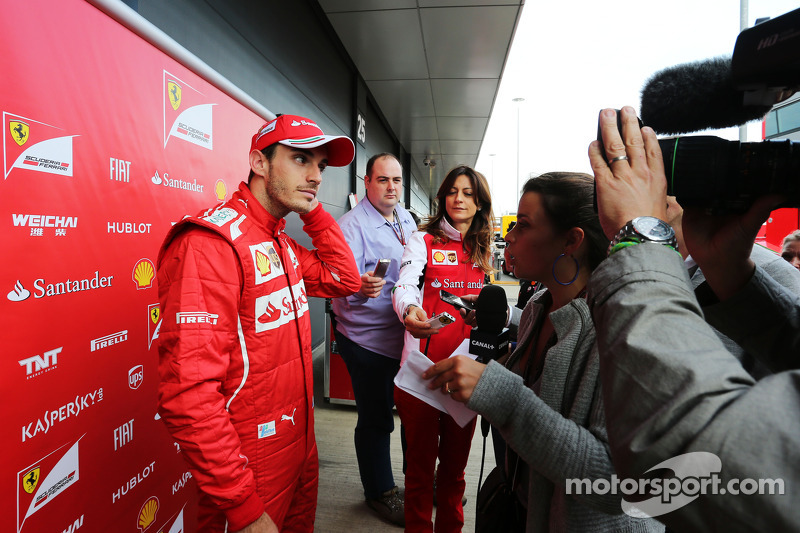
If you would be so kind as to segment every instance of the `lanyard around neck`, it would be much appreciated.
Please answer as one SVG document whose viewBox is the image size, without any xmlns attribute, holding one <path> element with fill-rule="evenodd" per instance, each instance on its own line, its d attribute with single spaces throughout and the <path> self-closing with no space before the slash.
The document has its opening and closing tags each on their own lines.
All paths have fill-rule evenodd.
<svg viewBox="0 0 800 533">
<path fill-rule="evenodd" d="M 399 226 L 399 233 L 395 226 L 393 221 L 390 225 L 395 235 L 403 247 L 406 245 L 405 237 L 402 223 L 397 215 L 396 208 L 393 212 L 393 218 Z"/>
</svg>

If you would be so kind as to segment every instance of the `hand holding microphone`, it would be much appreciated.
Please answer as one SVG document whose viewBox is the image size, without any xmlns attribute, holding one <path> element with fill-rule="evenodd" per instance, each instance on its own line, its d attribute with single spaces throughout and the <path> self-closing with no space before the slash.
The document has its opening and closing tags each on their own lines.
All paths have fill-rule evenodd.
<svg viewBox="0 0 800 533">
<path fill-rule="evenodd" d="M 509 350 L 508 329 L 504 327 L 507 316 L 507 300 L 504 289 L 493 285 L 485 285 L 477 297 L 473 296 L 456 297 L 445 291 L 440 297 L 466 313 L 468 317 L 473 317 L 478 325 L 472 330 L 470 336 L 469 353 L 476 356 L 476 360 L 460 355 L 454 356 L 438 362 L 423 373 L 422 378 L 432 380 L 428 387 L 432 389 L 441 388 L 443 393 L 450 394 L 452 398 L 463 403 L 467 403 L 488 362 L 505 354 Z M 475 310 L 467 312 L 463 303 L 472 304 Z"/>
<path fill-rule="evenodd" d="M 475 303 L 475 315 L 477 327 L 473 328 L 470 334 L 469 353 L 475 356 L 479 362 L 486 363 L 503 355 L 508 351 L 509 343 L 509 332 L 505 327 L 508 306 L 505 292 L 501 287 L 494 285 L 486 285 L 482 289 Z"/>
</svg>

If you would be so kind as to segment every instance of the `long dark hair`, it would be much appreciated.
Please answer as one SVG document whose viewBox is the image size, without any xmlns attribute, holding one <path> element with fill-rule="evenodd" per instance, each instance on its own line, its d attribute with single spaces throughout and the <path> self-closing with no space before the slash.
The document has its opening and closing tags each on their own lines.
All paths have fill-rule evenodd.
<svg viewBox="0 0 800 533">
<path fill-rule="evenodd" d="M 493 234 L 493 215 L 491 201 L 491 196 L 486 178 L 480 173 L 465 165 L 459 165 L 448 172 L 437 193 L 437 207 L 435 215 L 426 222 L 420 229 L 434 236 L 434 242 L 446 242 L 448 238 L 440 227 L 440 221 L 447 216 L 446 207 L 446 197 L 458 177 L 464 175 L 470 180 L 472 187 L 475 203 L 481 208 L 476 213 L 466 234 L 463 238 L 463 243 L 469 254 L 470 261 L 487 273 L 492 272 L 491 249 Z"/>
<path fill-rule="evenodd" d="M 580 227 L 584 232 L 587 243 L 587 260 L 589 269 L 593 270 L 606 258 L 609 241 L 604 234 L 593 206 L 594 188 L 594 179 L 589 174 L 569 172 L 550 172 L 530 179 L 524 185 L 522 194 L 535 191 L 540 194 L 546 215 L 557 230 L 566 231 L 574 227 Z"/>
</svg>

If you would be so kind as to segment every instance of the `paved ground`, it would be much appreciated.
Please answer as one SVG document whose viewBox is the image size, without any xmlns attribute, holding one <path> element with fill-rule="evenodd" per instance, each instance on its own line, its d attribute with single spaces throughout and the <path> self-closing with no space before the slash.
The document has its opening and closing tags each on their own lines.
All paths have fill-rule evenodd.
<svg viewBox="0 0 800 533">
<path fill-rule="evenodd" d="M 320 484 L 315 530 L 321 533 L 399 532 L 403 529 L 380 519 L 365 505 L 360 481 L 353 442 L 353 432 L 356 421 L 356 407 L 325 402 L 323 391 L 323 352 L 316 354 L 314 365 L 315 369 L 316 434 L 320 458 Z M 465 509 L 465 523 L 464 532 L 474 532 L 475 504 L 483 445 L 483 439 L 478 428 L 475 434 L 466 473 L 468 503 Z M 393 460 L 395 481 L 402 489 L 403 481 L 399 432 L 399 418 L 395 415 L 396 431 L 392 434 L 391 451 Z M 498 284 L 504 288 L 510 301 L 516 302 L 518 283 L 511 276 L 503 276 Z M 491 436 L 486 441 L 487 451 L 484 478 L 494 465 Z"/>
</svg>

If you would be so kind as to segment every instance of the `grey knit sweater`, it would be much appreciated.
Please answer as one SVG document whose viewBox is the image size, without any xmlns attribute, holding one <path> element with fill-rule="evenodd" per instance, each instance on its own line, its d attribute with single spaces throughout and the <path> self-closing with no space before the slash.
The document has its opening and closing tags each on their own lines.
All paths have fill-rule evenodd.
<svg viewBox="0 0 800 533">
<path fill-rule="evenodd" d="M 654 519 L 633 519 L 621 511 L 621 495 L 567 495 L 565 479 L 610 479 L 614 471 L 610 458 L 598 373 L 598 354 L 595 344 L 595 331 L 585 299 L 579 298 L 549 314 L 558 339 L 556 344 L 548 350 L 540 380 L 535 384 L 540 396 L 525 385 L 521 377 L 495 362 L 490 363 L 477 384 L 467 406 L 485 417 L 500 430 L 509 445 L 529 465 L 529 484 L 527 510 L 527 532 L 561 531 L 600 532 L 614 531 L 638 532 L 663 531 L 664 526 Z M 528 302 L 520 321 L 517 347 L 512 357 L 527 349 L 538 314 L 543 313 L 542 298 L 550 298 L 542 292 Z"/>
</svg>

